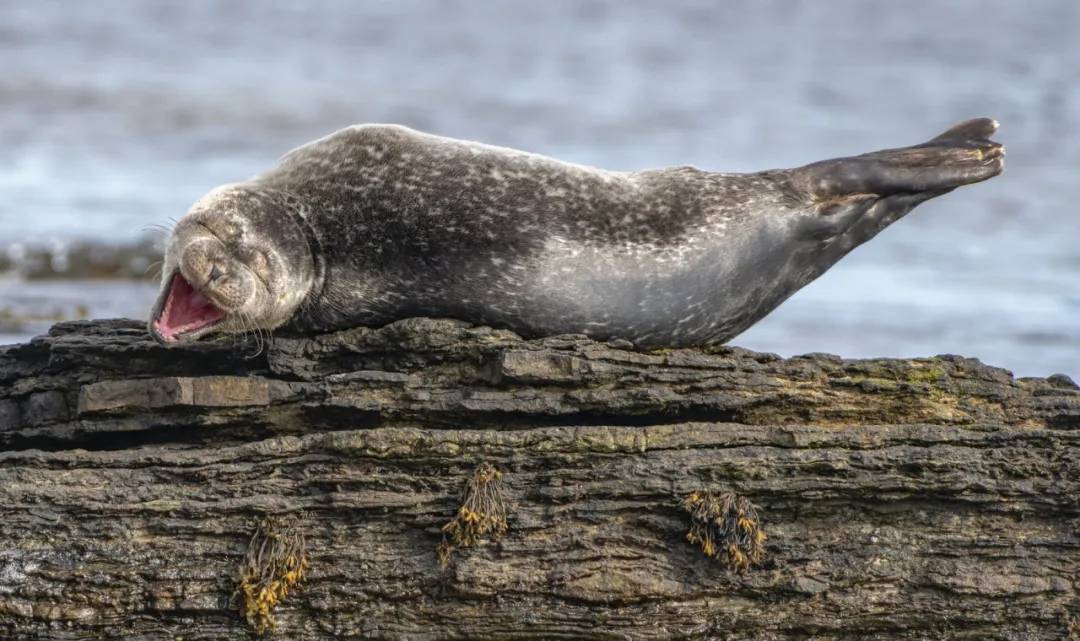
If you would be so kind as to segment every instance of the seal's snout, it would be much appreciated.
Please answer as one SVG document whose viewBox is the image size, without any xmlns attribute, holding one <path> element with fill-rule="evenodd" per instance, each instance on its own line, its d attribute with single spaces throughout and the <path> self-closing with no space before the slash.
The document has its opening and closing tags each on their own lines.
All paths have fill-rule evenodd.
<svg viewBox="0 0 1080 641">
<path fill-rule="evenodd" d="M 156 340 L 165 344 L 175 343 L 182 338 L 199 336 L 223 320 L 225 313 L 191 285 L 178 270 L 173 276 L 159 314 L 151 322 L 151 332 Z"/>
<path fill-rule="evenodd" d="M 275 328 L 287 320 L 295 305 L 288 295 L 305 296 L 306 288 L 287 282 L 295 275 L 284 260 L 279 247 L 288 242 L 288 237 L 279 240 L 273 236 L 280 231 L 259 226 L 266 220 L 255 216 L 253 207 L 240 208 L 237 193 L 218 191 L 214 197 L 202 200 L 174 227 L 166 249 L 165 274 L 159 294 L 148 320 L 148 331 L 161 345 L 172 346 L 192 342 L 210 333 L 235 333 Z M 246 220 L 237 211 L 248 212 Z"/>
</svg>

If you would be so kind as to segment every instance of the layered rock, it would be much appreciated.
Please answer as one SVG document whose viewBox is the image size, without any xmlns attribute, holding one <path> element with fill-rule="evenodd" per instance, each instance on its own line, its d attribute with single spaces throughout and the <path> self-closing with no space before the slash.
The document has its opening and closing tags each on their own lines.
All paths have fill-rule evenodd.
<svg viewBox="0 0 1080 641">
<path fill-rule="evenodd" d="M 290 639 L 625 638 L 829 639 L 966 638 L 997 639 L 1065 638 L 1080 612 L 1080 389 L 1065 376 L 1025 380 L 967 358 L 851 360 L 820 354 L 786 359 L 739 349 L 636 351 L 628 344 L 598 343 L 576 335 L 525 341 L 512 333 L 445 320 L 412 319 L 377 329 L 359 329 L 316 337 L 228 338 L 179 349 L 162 349 L 133 321 L 65 322 L 31 343 L 0 349 L 0 638 L 240 639 L 254 623 L 243 615 L 241 569 L 265 519 L 288 519 L 305 537 L 304 570 L 271 611 L 279 636 Z M 736 568 L 686 541 L 692 524 L 683 502 L 695 492 L 716 492 L 751 504 L 765 539 L 760 561 Z M 462 489 L 482 463 L 498 474 L 506 531 L 441 556 L 445 524 L 461 520 Z"/>
</svg>

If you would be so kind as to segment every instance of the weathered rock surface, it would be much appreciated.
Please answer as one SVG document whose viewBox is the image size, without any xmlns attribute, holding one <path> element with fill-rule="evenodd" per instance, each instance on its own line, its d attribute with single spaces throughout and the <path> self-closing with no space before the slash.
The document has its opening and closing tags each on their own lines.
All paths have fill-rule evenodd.
<svg viewBox="0 0 1080 641">
<path fill-rule="evenodd" d="M 509 333 L 450 321 L 413 319 L 375 330 L 360 329 L 312 338 L 278 337 L 260 352 L 255 342 L 226 340 L 170 351 L 155 345 L 136 321 L 65 322 L 31 343 L 0 350 L 0 639 L 245 639 L 249 626 L 229 601 L 258 516 L 307 512 L 308 575 L 276 611 L 279 639 L 593 638 L 598 639 L 1061 639 L 1080 630 L 1080 389 L 1066 377 L 1015 380 L 1008 372 L 959 357 L 854 361 L 823 355 L 783 359 L 738 349 L 643 352 L 573 336 L 527 341 Z M 678 501 L 696 489 L 731 490 L 755 503 L 767 536 L 765 560 L 742 574 L 733 572 L 685 542 L 689 522 Z M 436 560 L 442 525 L 454 517 L 463 483 L 481 461 L 503 470 L 509 530 L 502 539 L 457 551 L 446 569 Z"/>
</svg>

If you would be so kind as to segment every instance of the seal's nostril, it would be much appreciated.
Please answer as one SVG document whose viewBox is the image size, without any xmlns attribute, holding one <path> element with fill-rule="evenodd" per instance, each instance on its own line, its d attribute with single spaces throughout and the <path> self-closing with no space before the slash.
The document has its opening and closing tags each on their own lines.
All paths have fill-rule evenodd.
<svg viewBox="0 0 1080 641">
<path fill-rule="evenodd" d="M 208 281 L 213 282 L 222 276 L 222 272 L 220 270 L 217 265 L 213 265 L 210 272 Z"/>
</svg>

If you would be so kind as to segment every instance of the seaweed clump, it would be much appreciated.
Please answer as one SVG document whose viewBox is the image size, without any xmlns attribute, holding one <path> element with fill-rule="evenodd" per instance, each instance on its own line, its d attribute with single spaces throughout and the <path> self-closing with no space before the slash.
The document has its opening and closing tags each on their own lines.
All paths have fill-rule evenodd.
<svg viewBox="0 0 1080 641">
<path fill-rule="evenodd" d="M 764 556 L 764 544 L 766 536 L 760 525 L 759 517 L 753 505 L 746 499 L 730 492 L 714 494 L 710 491 L 695 491 L 682 500 L 682 507 L 691 516 L 691 526 L 685 538 L 692 544 L 700 546 L 705 555 L 725 562 L 733 570 L 741 572 L 760 562 Z"/>
<path fill-rule="evenodd" d="M 278 518 L 266 517 L 260 522 L 250 541 L 240 570 L 238 594 L 242 599 L 239 610 L 258 635 L 277 628 L 272 613 L 273 609 L 287 597 L 290 589 L 300 582 L 309 564 L 306 552 L 306 544 L 302 526 L 306 520 L 306 515 L 302 513 Z"/>
<path fill-rule="evenodd" d="M 443 539 L 437 550 L 439 562 L 444 567 L 448 565 L 455 547 L 472 547 L 483 538 L 488 537 L 494 540 L 503 536 L 508 530 L 506 500 L 503 489 L 502 472 L 487 462 L 480 464 L 467 482 L 462 494 L 461 504 L 453 520 L 442 527 Z"/>
</svg>

